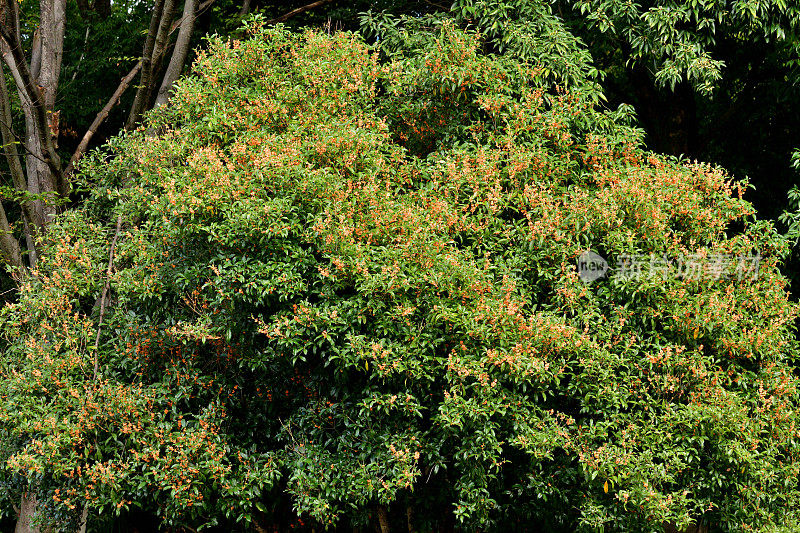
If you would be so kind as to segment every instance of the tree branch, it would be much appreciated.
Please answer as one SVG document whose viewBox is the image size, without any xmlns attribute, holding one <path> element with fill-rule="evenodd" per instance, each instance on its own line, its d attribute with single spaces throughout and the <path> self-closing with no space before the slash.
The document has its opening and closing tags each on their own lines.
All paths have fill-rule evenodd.
<svg viewBox="0 0 800 533">
<path fill-rule="evenodd" d="M 29 99 L 33 110 L 40 142 L 44 150 L 42 157 L 55 177 L 58 184 L 62 181 L 60 161 L 53 145 L 47 114 L 41 92 L 28 67 L 17 31 L 10 31 L 6 24 L 0 24 L 0 36 L 8 47 L 13 65 L 19 74 L 22 85 L 22 89 Z M 14 19 L 18 18 L 18 6 L 16 0 L 11 0 L 8 4 L 15 15 Z M 62 187 L 58 187 L 59 192 L 62 192 Z"/>
<path fill-rule="evenodd" d="M 115 233 L 110 247 L 108 264 L 106 274 L 105 284 L 101 296 L 100 311 L 94 349 L 94 379 L 96 382 L 99 372 L 99 364 L 98 351 L 103 321 L 107 303 L 107 297 L 110 287 L 110 282 L 114 261 L 115 248 L 121 231 L 122 223 L 122 213 L 117 218 Z"/>
<path fill-rule="evenodd" d="M 321 6 L 330 3 L 335 0 L 319 0 L 303 6 L 302 6 L 286 13 L 285 14 L 273 19 L 266 22 L 266 24 L 273 24 L 283 22 L 288 19 L 292 17 Z"/>
<path fill-rule="evenodd" d="M 141 59 L 134 67 L 121 81 L 119 85 L 109 100 L 103 108 L 97 115 L 92 123 L 82 138 L 78 146 L 74 152 L 64 172 L 65 177 L 70 176 L 74 168 L 75 163 L 81 158 L 88 148 L 89 143 L 101 124 L 104 122 L 113 107 L 118 104 L 121 96 L 142 67 Z"/>
</svg>

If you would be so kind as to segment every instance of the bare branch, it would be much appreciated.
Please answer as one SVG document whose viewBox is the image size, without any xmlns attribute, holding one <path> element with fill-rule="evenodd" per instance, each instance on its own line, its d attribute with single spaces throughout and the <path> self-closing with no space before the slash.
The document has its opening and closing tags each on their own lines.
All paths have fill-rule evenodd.
<svg viewBox="0 0 800 533">
<path fill-rule="evenodd" d="M 92 123 L 84 135 L 72 156 L 69 163 L 64 172 L 65 176 L 70 176 L 74 168 L 75 163 L 81 158 L 88 148 L 89 143 L 101 124 L 104 122 L 113 107 L 118 104 L 121 96 L 142 67 L 141 59 L 134 67 L 122 80 L 112 96 L 103 108 L 97 115 Z"/>
<path fill-rule="evenodd" d="M 333 2 L 335 0 L 319 0 L 303 6 L 302 6 L 286 13 L 274 19 L 268 21 L 266 24 L 273 24 L 283 22 L 294 16 L 298 15 L 305 12 L 316 8 L 329 3 Z"/>
<path fill-rule="evenodd" d="M 110 287 L 110 282 L 114 261 L 115 248 L 121 231 L 122 223 L 122 213 L 117 218 L 115 233 L 110 247 L 108 264 L 106 274 L 105 284 L 101 296 L 100 307 L 100 311 L 96 336 L 94 350 L 94 380 L 96 381 L 98 376 L 99 368 L 98 349 L 102 326 L 107 303 L 107 298 Z"/>
</svg>

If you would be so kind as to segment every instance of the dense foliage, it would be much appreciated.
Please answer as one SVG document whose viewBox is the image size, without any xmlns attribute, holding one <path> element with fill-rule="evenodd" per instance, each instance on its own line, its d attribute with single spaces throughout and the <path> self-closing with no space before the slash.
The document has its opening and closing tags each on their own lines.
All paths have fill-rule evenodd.
<svg viewBox="0 0 800 533">
<path fill-rule="evenodd" d="M 82 165 L 89 197 L 85 205 L 59 216 L 35 272 L 21 282 L 19 301 L 2 310 L 4 356 L 0 370 L 0 475 L 6 512 L 23 492 L 36 493 L 42 517 L 63 529 L 87 507 L 91 519 L 139 508 L 181 528 L 288 526 L 289 508 L 299 515 L 291 525 L 379 526 L 384 530 L 488 529 L 657 531 L 701 523 L 730 532 L 797 526 L 798 468 L 795 305 L 788 302 L 784 278 L 776 271 L 786 247 L 770 224 L 755 220 L 739 184 L 711 165 L 689 165 L 642 150 L 641 132 L 629 126 L 627 110 L 600 112 L 591 84 L 557 85 L 544 63 L 487 54 L 478 36 L 445 23 L 427 37 L 399 38 L 385 63 L 356 36 L 264 30 L 256 18 L 245 41 L 211 40 L 169 105 L 154 112 L 146 128 L 117 138 Z M 753 279 L 613 276 L 587 284 L 577 276 L 576 258 L 589 247 L 608 258 L 637 253 L 671 257 L 761 254 L 760 272 Z"/>
<path fill-rule="evenodd" d="M 623 102 L 636 109 L 638 123 L 646 133 L 645 144 L 653 151 L 717 163 L 738 178 L 748 177 L 753 186 L 746 194 L 763 218 L 776 219 L 787 204 L 786 193 L 797 180 L 789 165 L 790 155 L 800 134 L 800 85 L 798 81 L 800 12 L 795 2 L 751 1 L 714 2 L 679 0 L 657 0 L 636 3 L 599 0 L 558 0 L 551 2 L 524 0 L 456 0 L 444 3 L 419 0 L 406 0 L 390 6 L 372 1 L 362 21 L 362 31 L 385 45 L 399 31 L 413 32 L 433 20 L 450 20 L 463 28 L 473 28 L 485 36 L 484 47 L 521 57 L 546 59 L 546 69 L 556 76 L 567 76 L 571 83 L 591 81 L 598 84 L 598 97 L 607 99 L 613 107 Z"/>
</svg>

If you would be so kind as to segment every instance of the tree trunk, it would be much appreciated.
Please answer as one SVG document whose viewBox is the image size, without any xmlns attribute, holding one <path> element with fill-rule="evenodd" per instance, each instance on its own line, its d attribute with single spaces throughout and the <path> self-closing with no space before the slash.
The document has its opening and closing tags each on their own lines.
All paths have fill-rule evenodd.
<svg viewBox="0 0 800 533">
<path fill-rule="evenodd" d="M 148 108 L 150 104 L 167 39 L 169 34 L 175 4 L 174 0 L 157 0 L 152 17 L 142 56 L 142 65 L 140 81 L 126 125 L 126 129 L 133 129 L 141 120 L 143 115 Z"/>
<path fill-rule="evenodd" d="M 158 81 L 162 68 L 164 60 L 164 56 L 168 46 L 176 7 L 176 0 L 165 0 L 163 17 L 156 36 L 155 45 L 153 50 L 151 78 L 150 82 L 146 87 L 145 106 L 145 110 L 150 108 L 154 100 L 158 85 Z"/>
<path fill-rule="evenodd" d="M 40 531 L 39 527 L 33 524 L 33 520 L 37 504 L 35 497 L 26 492 L 22 497 L 22 500 L 20 505 L 19 514 L 14 533 L 39 533 Z"/>
<path fill-rule="evenodd" d="M 19 244 L 13 234 L 12 229 L 8 221 L 4 207 L 0 203 L 0 252 L 8 261 L 10 265 L 19 269 L 24 267 L 20 248 Z"/>
<path fill-rule="evenodd" d="M 26 150 L 26 165 L 24 178 L 14 142 L 18 141 L 11 130 L 9 117 L 11 107 L 8 92 L 4 85 L 0 97 L 2 104 L 4 150 L 16 188 L 33 194 L 48 193 L 64 195 L 68 189 L 62 179 L 59 158 L 55 151 L 52 133 L 58 129 L 58 113 L 54 113 L 55 100 L 61 68 L 66 10 L 66 0 L 44 0 L 40 2 L 40 27 L 33 33 L 31 63 L 27 64 L 20 37 L 18 2 L 5 0 L 2 6 L 2 19 L 0 23 L 0 45 L 4 61 L 9 68 L 15 83 L 25 117 L 26 133 L 24 137 L 24 146 Z M 36 239 L 43 231 L 50 218 L 56 213 L 53 203 L 37 199 L 22 205 L 23 217 L 23 227 L 26 231 L 30 264 L 34 267 L 36 260 Z M 7 237 L 0 250 L 6 260 L 14 264 L 17 244 L 9 243 Z M 9 237 L 10 228 L 0 217 L 0 232 Z"/>
<path fill-rule="evenodd" d="M 16 146 L 16 137 L 10 127 L 12 121 L 10 96 L 6 85 L 4 73 L 0 63 L 0 136 L 2 140 L 4 152 L 15 188 L 21 191 L 27 190 L 26 178 Z M 3 229 L 0 238 L 0 246 L 2 246 L 2 254 L 11 265 L 15 267 L 24 268 L 20 247 L 13 235 L 4 210 L 0 203 L 0 225 Z M 33 207 L 29 202 L 21 202 L 23 228 L 27 241 L 32 260 L 36 259 L 35 244 L 32 231 L 38 227 Z"/>
<path fill-rule="evenodd" d="M 78 533 L 86 533 L 87 529 L 88 513 L 88 506 L 84 505 L 79 522 Z"/>
<path fill-rule="evenodd" d="M 250 12 L 251 6 L 251 0 L 243 0 L 242 6 L 239 11 L 238 16 L 241 20 L 242 19 L 247 16 Z"/>
<path fill-rule="evenodd" d="M 39 141 L 42 145 L 37 153 L 43 148 L 51 149 L 45 145 L 45 140 L 52 142 L 58 131 L 58 114 L 55 110 L 56 97 L 62 65 L 66 12 L 66 0 L 40 0 L 41 54 L 41 65 L 37 80 L 40 90 L 46 116 L 46 120 L 44 124 L 34 121 L 34 129 L 45 127 L 45 131 L 38 133 Z M 36 164 L 40 185 L 41 192 L 67 194 L 64 185 L 56 182 L 60 176 L 54 174 L 46 163 L 37 160 Z M 48 219 L 55 214 L 55 206 L 47 205 L 44 210 Z"/>
<path fill-rule="evenodd" d="M 152 66 L 152 55 L 155 42 L 155 37 L 161 23 L 161 19 L 165 0 L 156 0 L 143 50 L 141 61 L 142 65 L 141 70 L 141 81 L 136 93 L 126 124 L 126 129 L 131 129 L 135 126 L 144 110 L 144 104 L 142 101 L 144 94 L 144 85 L 148 82 Z"/>
<path fill-rule="evenodd" d="M 391 530 L 389 520 L 388 512 L 385 506 L 379 505 L 377 508 L 378 519 L 381 533 L 390 533 Z"/>
<path fill-rule="evenodd" d="M 197 6 L 197 0 L 185 0 L 183 15 L 181 20 L 179 32 L 173 52 L 155 101 L 154 107 L 158 107 L 164 104 L 168 101 L 173 84 L 177 80 L 181 73 L 189 51 L 189 47 L 191 38 L 194 28 Z"/>
</svg>

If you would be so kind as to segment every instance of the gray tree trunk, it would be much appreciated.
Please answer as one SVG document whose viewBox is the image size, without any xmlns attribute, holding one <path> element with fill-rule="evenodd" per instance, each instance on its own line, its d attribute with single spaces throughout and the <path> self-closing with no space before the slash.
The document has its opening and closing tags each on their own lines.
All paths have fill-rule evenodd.
<svg viewBox="0 0 800 533">
<path fill-rule="evenodd" d="M 40 533 L 40 529 L 33 522 L 37 504 L 36 498 L 28 493 L 24 493 L 20 506 L 19 514 L 14 533 Z"/>
<path fill-rule="evenodd" d="M 58 130 L 58 115 L 55 111 L 55 103 L 62 63 L 66 10 L 66 0 L 40 0 L 41 61 L 37 81 L 40 88 L 47 121 L 44 125 L 32 119 L 29 132 L 30 146 L 35 154 L 40 154 L 45 147 L 40 144 L 44 137 L 52 139 Z M 29 171 L 29 182 L 37 178 L 39 191 L 45 193 L 59 193 L 54 174 L 47 164 L 40 159 L 28 157 L 30 168 L 35 172 L 36 178 Z M 55 213 L 55 206 L 46 202 L 43 208 L 46 225 Z M 26 110 L 26 118 L 29 114 L 33 118 L 33 110 Z M 37 130 L 44 126 L 48 129 L 44 133 Z"/>
<path fill-rule="evenodd" d="M 133 129 L 141 120 L 144 113 L 148 108 L 151 102 L 156 83 L 156 78 L 162 62 L 164 52 L 169 34 L 175 6 L 175 0 L 157 0 L 151 20 L 142 58 L 142 65 L 140 81 L 126 125 L 126 129 Z"/>
<path fill-rule="evenodd" d="M 165 104 L 169 99 L 172 87 L 182 72 L 188 54 L 191 37 L 194 29 L 197 7 L 197 0 L 185 0 L 183 15 L 180 24 L 179 32 L 171 58 L 164 75 L 163 80 L 155 101 L 154 107 L 158 107 Z"/>
</svg>

